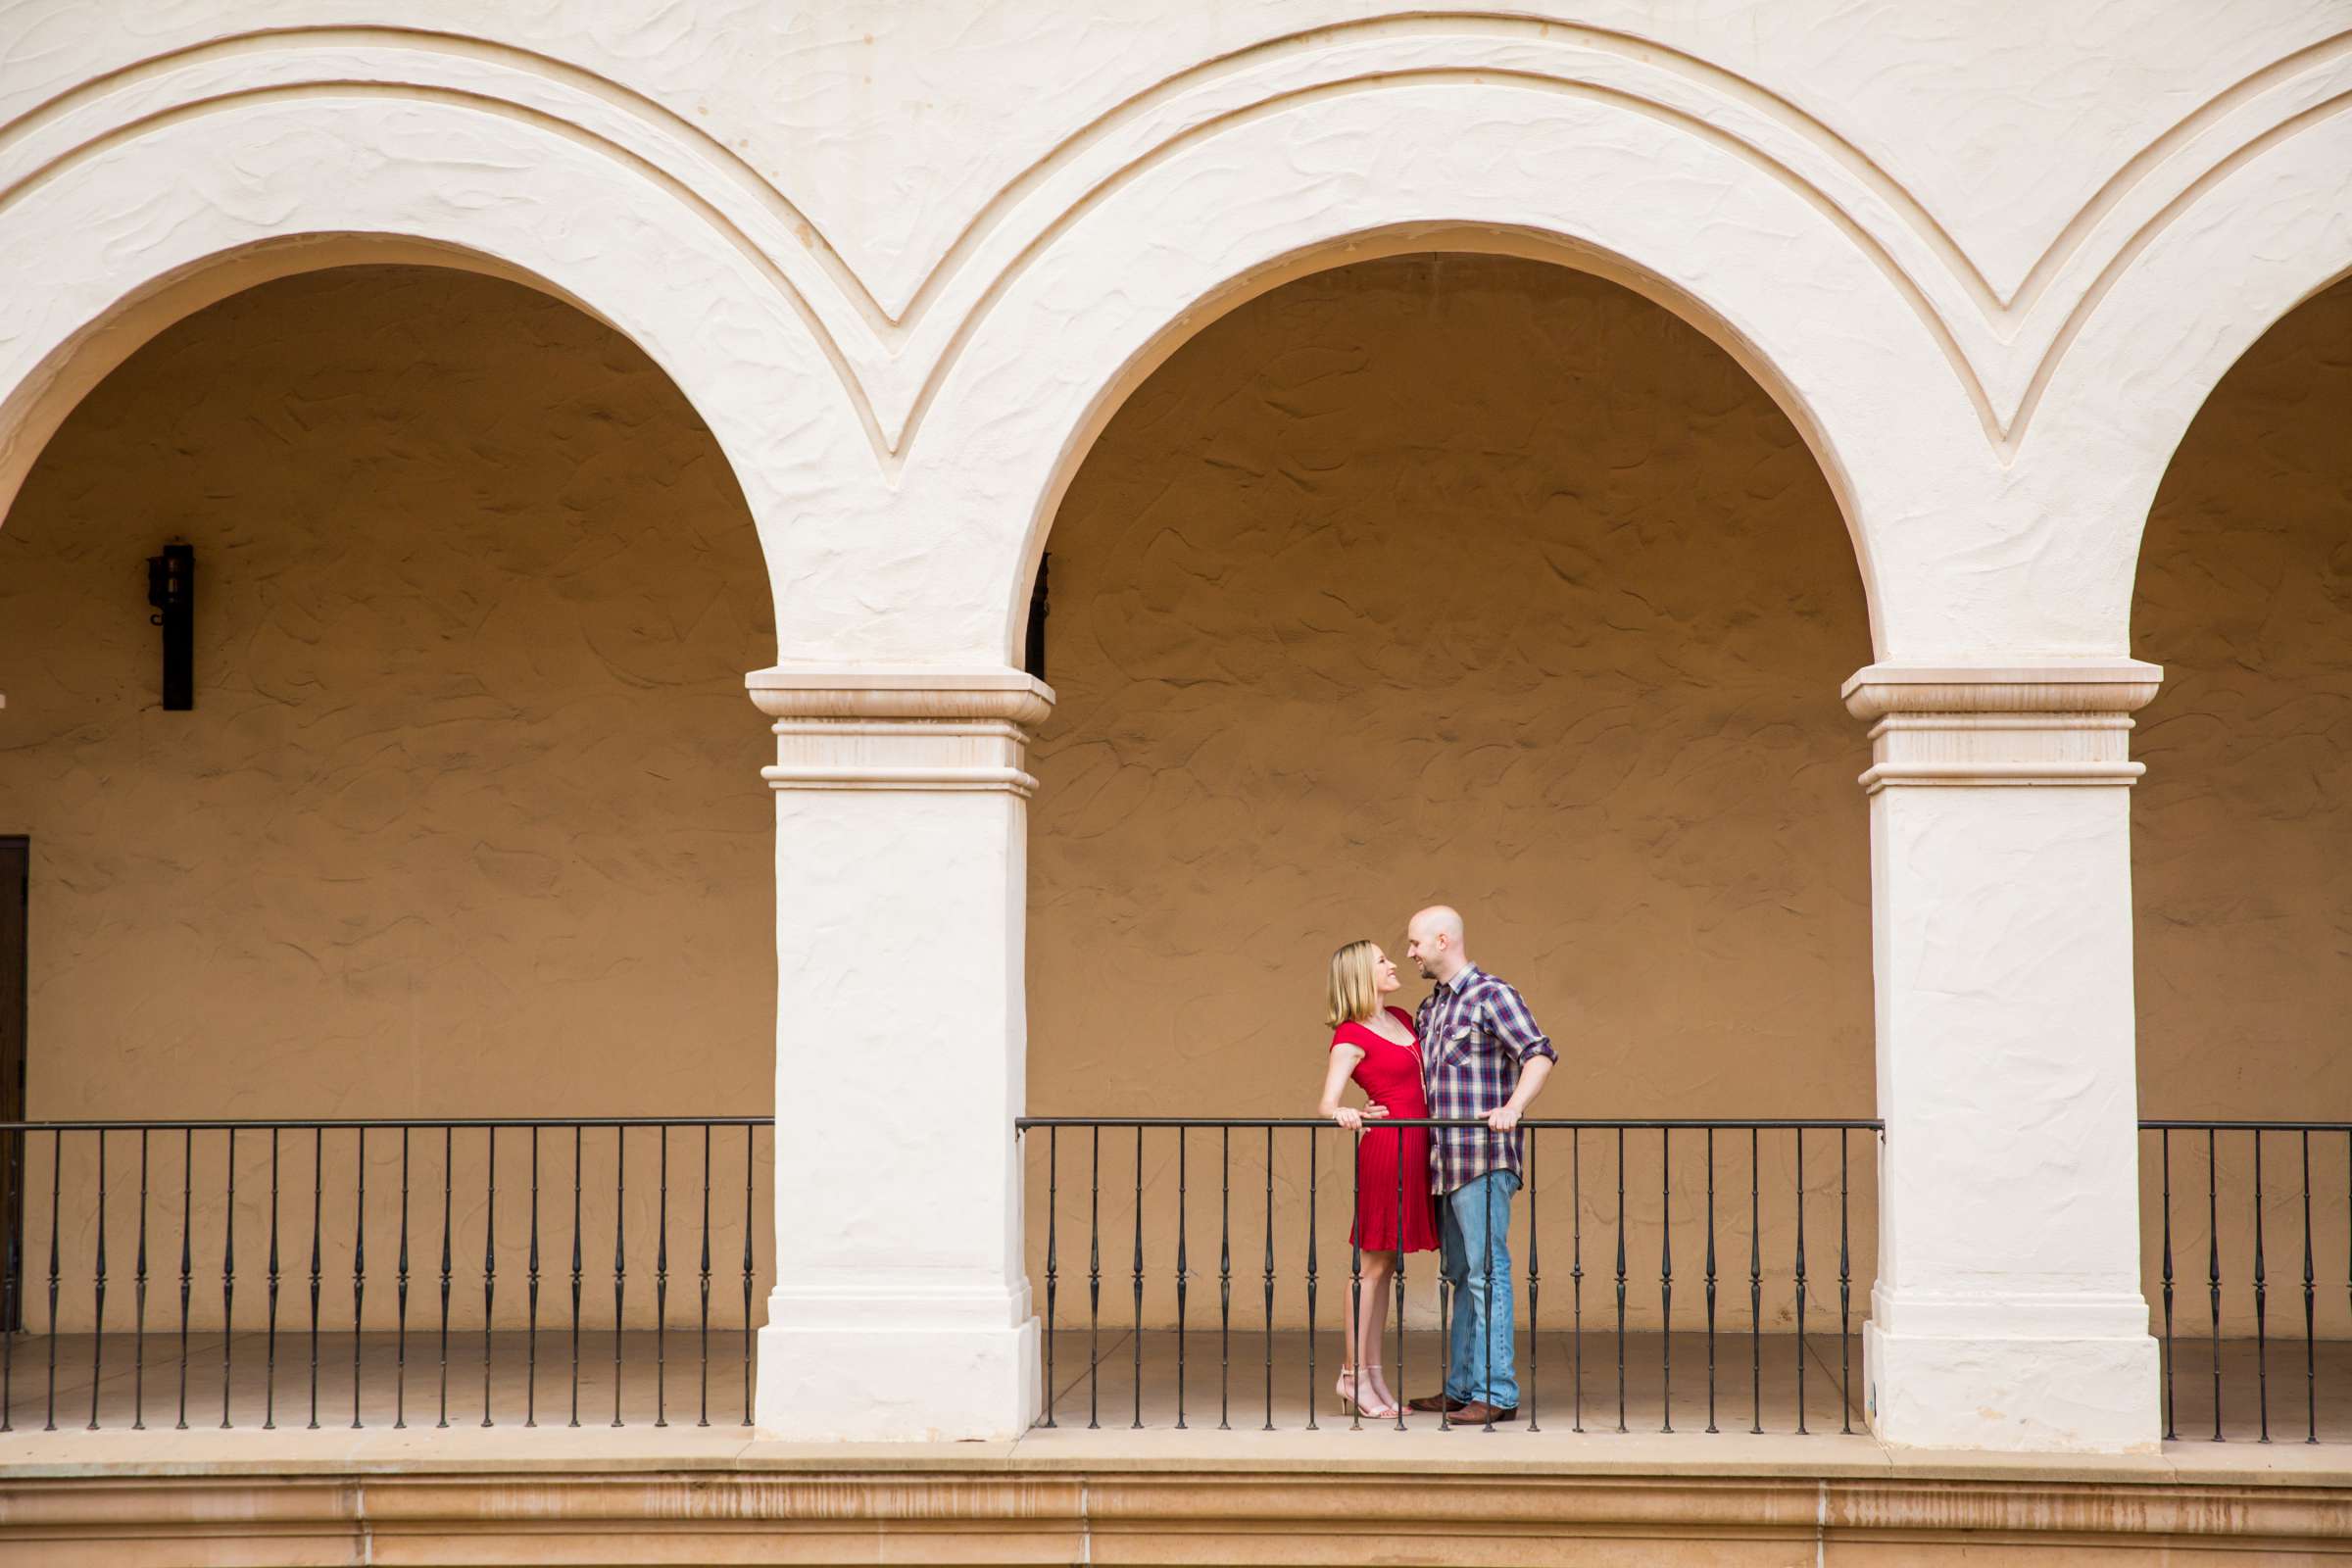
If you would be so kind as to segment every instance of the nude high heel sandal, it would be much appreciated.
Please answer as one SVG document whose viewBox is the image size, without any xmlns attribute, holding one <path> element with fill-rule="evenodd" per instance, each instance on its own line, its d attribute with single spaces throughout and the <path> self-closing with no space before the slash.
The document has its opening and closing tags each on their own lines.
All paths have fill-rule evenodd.
<svg viewBox="0 0 2352 1568">
<path fill-rule="evenodd" d="M 1376 1419 L 1393 1419 L 1398 1412 L 1396 1406 L 1383 1403 L 1369 1382 L 1361 1379 L 1361 1373 L 1377 1373 L 1381 1368 L 1369 1363 L 1359 1368 L 1341 1367 L 1336 1391 L 1341 1414 L 1354 1413 Z"/>
</svg>

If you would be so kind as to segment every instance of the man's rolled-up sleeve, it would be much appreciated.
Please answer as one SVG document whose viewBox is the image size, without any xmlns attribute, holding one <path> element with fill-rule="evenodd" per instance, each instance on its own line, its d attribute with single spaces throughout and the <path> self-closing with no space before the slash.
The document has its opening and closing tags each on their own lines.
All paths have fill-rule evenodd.
<svg viewBox="0 0 2352 1568">
<path fill-rule="evenodd" d="M 1557 1053 L 1537 1023 L 1520 994 L 1506 983 L 1498 983 L 1490 1004 L 1491 1022 L 1494 1033 L 1516 1060 L 1523 1064 L 1530 1059 L 1540 1057 L 1557 1061 Z"/>
</svg>

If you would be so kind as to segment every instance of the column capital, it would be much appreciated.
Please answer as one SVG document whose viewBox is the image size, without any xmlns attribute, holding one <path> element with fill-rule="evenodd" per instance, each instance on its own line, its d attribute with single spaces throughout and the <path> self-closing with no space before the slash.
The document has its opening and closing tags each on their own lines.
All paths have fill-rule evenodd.
<svg viewBox="0 0 2352 1568">
<path fill-rule="evenodd" d="M 1022 767 L 1031 728 L 1049 716 L 1055 697 L 1051 687 L 1021 671 L 1003 666 L 782 667 L 752 671 L 745 682 L 754 703 L 773 719 L 778 760 L 761 774 L 778 791 L 1004 792 L 1026 798 L 1037 783 Z"/>
<path fill-rule="evenodd" d="M 1873 720 L 1891 713 L 2130 713 L 2154 698 L 2164 673 L 2161 666 L 2134 660 L 2121 659 L 1999 666 L 1881 662 L 1862 667 L 1842 685 L 1840 696 L 1855 717 Z"/>
<path fill-rule="evenodd" d="M 2032 665 L 1871 664 L 1845 681 L 1840 694 L 1853 715 L 1872 721 L 1874 764 L 1859 780 L 1869 794 L 1893 786 L 2130 786 L 2145 769 L 2129 758 L 2130 714 L 2153 699 L 2162 680 L 2162 667 L 2131 659 L 2057 662 Z"/>
<path fill-rule="evenodd" d="M 898 719 L 910 721 L 995 719 L 1027 727 L 1044 721 L 1056 699 L 1053 689 L 1034 677 L 1007 666 L 861 666 L 828 667 L 773 666 L 748 673 L 744 680 L 752 702 L 775 719 Z"/>
</svg>

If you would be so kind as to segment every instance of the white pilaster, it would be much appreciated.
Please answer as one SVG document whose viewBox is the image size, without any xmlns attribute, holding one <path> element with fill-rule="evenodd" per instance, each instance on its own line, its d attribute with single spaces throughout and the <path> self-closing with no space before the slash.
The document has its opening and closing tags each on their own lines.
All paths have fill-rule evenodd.
<svg viewBox="0 0 2352 1568">
<path fill-rule="evenodd" d="M 757 1421 L 763 1432 L 790 1439 L 989 1439 L 1020 1434 L 1038 1408 L 1038 1333 L 1021 1259 L 1020 1186 L 1011 1130 L 1024 1099 L 1025 810 L 1035 783 L 1023 769 L 1027 731 L 1051 711 L 1052 690 L 1015 669 L 761 670 L 746 679 L 755 702 L 775 720 L 777 763 L 763 772 L 775 792 L 778 980 L 775 1286 L 759 1345 Z"/>
<path fill-rule="evenodd" d="M 2129 759 L 2130 713 L 2153 698 L 2162 670 L 2130 660 L 2035 668 L 1865 667 L 1844 688 L 1849 710 L 1874 722 L 1870 771 L 1879 1107 L 1885 1122 L 1879 1269 L 1864 1345 L 1870 1418 L 1882 1440 L 1908 1446 L 2058 1451 L 2146 1451 L 2159 1443 L 2158 1356 L 2139 1284 L 2129 788 L 2142 769 Z"/>
</svg>

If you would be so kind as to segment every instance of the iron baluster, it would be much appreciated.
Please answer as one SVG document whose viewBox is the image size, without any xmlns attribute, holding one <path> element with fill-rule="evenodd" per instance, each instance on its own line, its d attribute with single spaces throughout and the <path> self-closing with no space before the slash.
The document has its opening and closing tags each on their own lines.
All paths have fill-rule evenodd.
<svg viewBox="0 0 2352 1568">
<path fill-rule="evenodd" d="M 2266 1322 L 2267 1289 L 2263 1188 L 2263 1151 L 2262 1132 L 2258 1129 L 2253 1133 L 2254 1152 L 2254 1254 L 2253 1289 L 2256 1325 L 2259 1443 L 2269 1444 L 2267 1393 L 2267 1326 Z"/>
<path fill-rule="evenodd" d="M 52 1133 L 52 1200 L 49 1227 L 47 1383 L 45 1432 L 55 1432 L 56 1371 L 61 1266 L 59 1235 L 60 1198 L 62 1183 L 62 1129 Z M 186 1323 L 190 1274 L 183 1251 L 182 1317 L 182 1428 L 184 1424 L 184 1405 Z M 183 1248 L 186 1234 L 187 1196 L 183 1190 Z"/>
<path fill-rule="evenodd" d="M 1525 1136 L 1529 1204 L 1529 1260 L 1528 1277 L 1529 1298 L 1529 1376 L 1525 1393 L 1529 1419 L 1528 1432 L 1539 1432 L 1538 1403 L 1540 1377 L 1540 1240 L 1537 1149 L 1541 1139 L 1532 1127 Z"/>
<path fill-rule="evenodd" d="M 584 1276 L 584 1257 L 582 1240 L 582 1147 L 585 1129 L 574 1127 L 573 1200 L 569 1280 L 570 1310 L 569 1333 L 569 1413 L 567 1426 L 579 1427 L 580 1320 Z"/>
<path fill-rule="evenodd" d="M 483 1407 L 482 1428 L 493 1426 L 491 1409 L 495 1273 L 496 1152 L 497 1126 L 490 1126 L 486 1131 L 483 1278 L 484 1320 L 482 1345 Z"/>
<path fill-rule="evenodd" d="M 399 1243 L 396 1263 L 396 1379 L 395 1429 L 405 1429 L 405 1389 L 406 1326 L 411 1277 L 411 1260 L 409 1224 L 411 1186 L 411 1129 L 405 1125 L 402 1129 L 400 1162 Z"/>
<path fill-rule="evenodd" d="M 540 1129 L 535 1125 L 530 1129 L 529 1224 L 526 1290 L 526 1428 L 535 1427 L 536 1341 L 542 1271 L 539 1210 L 540 1199 Z M 708 1241 L 707 1237 L 708 1156 L 710 1130 L 706 1125 L 706 1207 L 705 1298 L 708 1302 Z"/>
<path fill-rule="evenodd" d="M 1099 1126 L 1094 1129 L 1091 1143 L 1089 1290 L 1090 1319 L 1089 1348 L 1089 1430 L 1099 1430 L 1099 1380 L 1100 1362 L 1099 1330 L 1101 1285 L 1100 1188 L 1100 1150 L 1101 1130 Z"/>
<path fill-rule="evenodd" d="M 667 1267 L 667 1126 L 659 1129 L 658 1155 L 660 1166 L 656 1284 L 657 1329 L 657 1428 L 666 1427 L 665 1402 L 665 1330 Z"/>
<path fill-rule="evenodd" d="M 1220 1212 L 1221 1230 L 1219 1263 L 1220 1330 L 1220 1431 L 1229 1430 L 1230 1389 L 1231 1260 L 1230 1202 L 1230 1127 L 1221 1129 L 1220 1172 Z"/>
<path fill-rule="evenodd" d="M 1406 1387 L 1404 1308 L 1405 1298 L 1404 1204 L 1404 1135 L 1402 1130 L 1391 1127 L 1388 1132 L 1395 1141 L 1396 1201 L 1394 1234 L 1397 1240 L 1393 1299 L 1393 1311 L 1396 1331 L 1396 1388 Z M 1405 1404 L 1398 1399 L 1396 1418 L 1396 1430 L 1405 1430 Z M 1441 1387 L 1441 1430 L 1445 1421 Z"/>
<path fill-rule="evenodd" d="M 1672 1285 L 1670 1183 L 1671 1173 L 1671 1128 L 1661 1128 L 1661 1385 L 1662 1432 L 1671 1433 L 1671 1300 Z"/>
<path fill-rule="evenodd" d="M 355 1154 L 356 1178 L 354 1250 L 353 1429 L 361 1429 L 363 1319 L 364 1314 L 367 1128 L 363 1126 L 358 1131 Z"/>
<path fill-rule="evenodd" d="M 448 1427 L 448 1348 L 450 1308 L 454 1272 L 452 1226 L 454 1184 L 454 1127 L 444 1126 L 444 1197 L 439 1284 L 440 1316 L 438 1342 L 438 1407 L 436 1428 Z"/>
<path fill-rule="evenodd" d="M 1803 1127 L 1795 1131 L 1795 1178 L 1796 1225 L 1794 1274 L 1794 1289 L 1796 1315 L 1796 1431 L 1798 1435 L 1807 1435 L 1805 1400 L 1806 1325 L 1805 1196 Z"/>
<path fill-rule="evenodd" d="M 1572 1431 L 1582 1433 L 1582 1283 L 1586 1272 L 1582 1269 L 1581 1127 L 1571 1131 L 1572 1168 L 1572 1384 L 1573 1407 Z"/>
<path fill-rule="evenodd" d="M 134 1413 L 133 1430 L 143 1430 L 144 1319 L 149 1274 L 147 1236 L 148 1232 L 149 1144 L 148 1129 L 140 1131 L 139 1181 L 139 1208 L 134 1286 Z M 12 1260 L 10 1275 L 13 1280 L 17 1272 Z M 6 1398 L 0 1395 L 0 1408 L 5 1408 Z M 13 1332 L 7 1339 L 13 1348 Z M 12 1234 L 12 1251 L 16 1244 Z"/>
<path fill-rule="evenodd" d="M 755 1134 L 748 1123 L 745 1128 L 744 1246 L 741 1262 L 743 1286 L 743 1315 L 741 1337 L 741 1368 L 744 1396 L 744 1413 L 741 1424 L 747 1428 L 753 1426 L 753 1386 L 752 1322 L 755 1268 L 754 1242 L 754 1189 Z"/>
<path fill-rule="evenodd" d="M 1141 1353 L 1143 1331 L 1144 1265 L 1143 1243 L 1143 1186 L 1144 1131 L 1139 1126 L 1136 1130 L 1134 1158 L 1133 1298 L 1133 1315 L 1131 1339 L 1133 1412 L 1131 1430 L 1142 1430 L 1141 1411 Z"/>
<path fill-rule="evenodd" d="M 192 1230 L 192 1151 L 193 1129 L 184 1129 L 183 1134 L 182 1244 L 180 1263 L 180 1305 L 177 1430 L 185 1430 L 188 1367 L 190 1308 L 193 1275 Z"/>
<path fill-rule="evenodd" d="M 2316 1303 L 2311 1206 L 2309 1133 L 2305 1130 L 2299 1134 L 2302 1185 L 2303 1238 L 2303 1298 L 2306 1334 L 2307 1443 L 2316 1444 Z"/>
<path fill-rule="evenodd" d="M 1750 1275 L 1751 1381 L 1751 1433 L 1761 1434 L 1761 1385 L 1760 1374 L 1761 1278 L 1758 1128 L 1750 1126 L 1750 1185 L 1751 1189 L 1750 1235 L 1751 1243 Z"/>
<path fill-rule="evenodd" d="M 1708 1420 L 1705 1431 L 1710 1434 L 1717 1433 L 1717 1350 L 1716 1344 L 1718 1284 L 1715 1224 L 1715 1177 L 1714 1127 L 1709 1127 L 1705 1134 L 1705 1189 L 1706 1210 L 1704 1271 L 1704 1294 L 1706 1325 Z"/>
<path fill-rule="evenodd" d="M 2209 1298 L 2212 1329 L 2212 1376 L 2215 1431 L 2213 1441 L 2224 1442 L 2221 1365 L 2221 1273 L 2219 1265 L 2216 1131 L 2207 1129 L 2208 1157 Z"/>
<path fill-rule="evenodd" d="M 236 1127 L 227 1128 L 225 1155 L 225 1200 L 222 1269 L 223 1334 L 222 1339 L 222 1397 L 221 1430 L 230 1429 L 230 1394 L 232 1378 L 232 1350 L 234 1340 L 233 1294 L 234 1287 L 235 1228 Z"/>
<path fill-rule="evenodd" d="M 2177 1440 L 2175 1387 L 2176 1362 L 2175 1344 L 2175 1267 L 2172 1221 L 2172 1193 L 2170 1179 L 2170 1128 L 2160 1132 L 2162 1186 L 2162 1241 L 2161 1289 L 2164 1328 L 2162 1357 L 2164 1372 L 2164 1436 L 2167 1441 Z"/>
<path fill-rule="evenodd" d="M 1264 1286 L 1264 1345 L 1263 1366 L 1265 1400 L 1265 1418 L 1263 1430 L 1272 1431 L 1272 1343 L 1275 1292 L 1275 1280 L 1273 1196 L 1274 1129 L 1269 1125 L 1265 1130 Z"/>
<path fill-rule="evenodd" d="M 1046 1291 L 1047 1318 L 1044 1352 L 1044 1427 L 1055 1427 L 1054 1411 L 1056 1389 L 1054 1377 L 1054 1354 L 1057 1321 L 1056 1302 L 1058 1278 L 1057 1255 L 1057 1141 L 1058 1127 L 1049 1129 L 1049 1216 L 1046 1258 Z"/>
<path fill-rule="evenodd" d="M 1850 1365 L 1850 1319 L 1851 1286 L 1848 1202 L 1849 1160 L 1847 1131 L 1839 1127 L 1839 1262 L 1840 1382 L 1841 1433 L 1851 1435 Z"/>
<path fill-rule="evenodd" d="M 615 1127 L 615 1232 L 613 1261 L 614 1285 L 614 1321 L 612 1333 L 613 1364 L 613 1428 L 622 1427 L 623 1348 L 623 1331 L 625 1320 L 625 1128 Z"/>
<path fill-rule="evenodd" d="M 1621 1126 L 1616 1133 L 1616 1207 L 1615 1261 L 1617 1429 L 1621 1433 L 1627 1432 L 1626 1388 L 1627 1260 L 1625 1234 L 1625 1131 Z"/>
<path fill-rule="evenodd" d="M 1189 1264 L 1187 1246 L 1188 1152 L 1186 1128 L 1177 1129 L 1179 1174 L 1175 1282 L 1177 1375 L 1176 1384 L 1176 1430 L 1186 1430 L 1185 1404 L 1187 1307 Z"/>
<path fill-rule="evenodd" d="M 108 1198 L 108 1180 L 106 1147 L 107 1130 L 101 1127 L 97 1139 L 97 1176 L 98 1198 L 94 1279 L 91 1410 L 85 1430 L 98 1431 L 99 1395 L 102 1379 L 102 1349 L 105 1338 L 104 1317 L 106 1287 L 106 1232 Z"/>
<path fill-rule="evenodd" d="M 1343 1376 L 1349 1379 L 1350 1396 L 1347 1402 L 1350 1416 L 1350 1430 L 1361 1430 L 1361 1396 L 1363 1385 L 1360 1370 L 1370 1349 L 1362 1341 L 1362 1260 L 1361 1228 L 1352 1220 L 1361 1213 L 1361 1122 L 1351 1131 L 1350 1272 L 1348 1329 L 1343 1343 L 1354 1345 L 1353 1358 L 1343 1367 Z"/>
<path fill-rule="evenodd" d="M 1315 1390 L 1316 1380 L 1315 1343 L 1317 1283 L 1317 1247 L 1316 1228 L 1319 1174 L 1316 1141 L 1317 1128 L 1309 1127 L 1306 1131 L 1309 1175 L 1306 1240 L 1305 1302 L 1306 1306 L 1307 1430 L 1317 1430 Z"/>
<path fill-rule="evenodd" d="M 710 1171 L 712 1129 L 707 1124 L 703 1129 L 703 1165 L 701 1195 L 702 1237 L 699 1258 L 699 1298 L 698 1318 L 699 1393 L 698 1427 L 709 1427 L 709 1316 L 711 1271 L 710 1229 Z M 533 1294 L 536 1298 L 536 1254 L 535 1224 L 536 1159 L 534 1152 L 534 1238 Z"/>
</svg>

